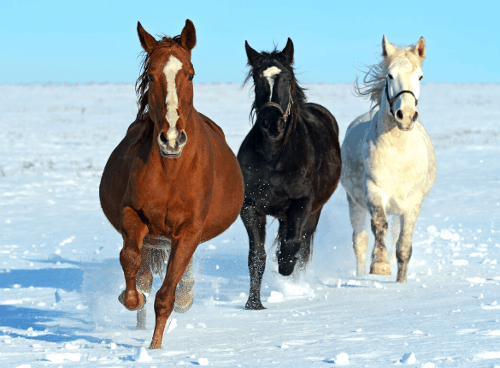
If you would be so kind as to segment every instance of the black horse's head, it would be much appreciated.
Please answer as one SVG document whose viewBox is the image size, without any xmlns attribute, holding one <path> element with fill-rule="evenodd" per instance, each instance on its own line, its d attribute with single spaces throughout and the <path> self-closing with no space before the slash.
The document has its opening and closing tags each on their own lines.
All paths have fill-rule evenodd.
<svg viewBox="0 0 500 368">
<path fill-rule="evenodd" d="M 297 84 L 292 67 L 294 50 L 293 43 L 289 37 L 288 41 L 283 51 L 264 52 L 260 53 L 256 51 L 245 41 L 245 47 L 248 60 L 248 64 L 251 68 L 246 80 L 253 78 L 255 90 L 255 99 L 252 109 L 252 113 L 257 115 L 257 122 L 260 128 L 267 138 L 273 141 L 280 141 L 285 135 L 286 129 L 294 108 L 305 99 L 303 91 Z"/>
</svg>

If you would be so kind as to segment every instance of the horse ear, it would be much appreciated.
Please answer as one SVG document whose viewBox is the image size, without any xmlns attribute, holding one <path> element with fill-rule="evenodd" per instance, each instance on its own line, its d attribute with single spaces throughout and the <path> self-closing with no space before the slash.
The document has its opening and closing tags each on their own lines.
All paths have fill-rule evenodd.
<svg viewBox="0 0 500 368">
<path fill-rule="evenodd" d="M 385 57 L 389 57 L 391 56 L 395 53 L 396 49 L 397 48 L 386 39 L 385 35 L 383 35 L 382 46 L 382 56 Z"/>
<path fill-rule="evenodd" d="M 425 59 L 426 53 L 426 42 L 424 38 L 422 37 L 421 36 L 419 40 L 417 43 L 412 49 L 411 51 L 421 58 L 423 62 L 424 57 Z"/>
<path fill-rule="evenodd" d="M 246 40 L 245 43 L 245 48 L 248 60 L 248 64 L 251 66 L 254 66 L 256 61 L 259 56 L 260 58 L 260 53 L 259 53 L 250 46 Z"/>
<path fill-rule="evenodd" d="M 193 22 L 188 19 L 187 19 L 184 27 L 181 34 L 181 44 L 186 50 L 190 51 L 195 47 L 196 43 L 196 32 Z"/>
<path fill-rule="evenodd" d="M 282 51 L 282 53 L 291 64 L 295 63 L 294 62 L 294 48 L 292 40 L 289 38 L 288 37 L 287 43 L 285 47 Z"/>
<path fill-rule="evenodd" d="M 145 51 L 149 54 L 156 46 L 158 42 L 158 41 L 146 31 L 145 31 L 140 22 L 138 22 L 137 26 L 137 30 L 141 45 Z"/>
</svg>

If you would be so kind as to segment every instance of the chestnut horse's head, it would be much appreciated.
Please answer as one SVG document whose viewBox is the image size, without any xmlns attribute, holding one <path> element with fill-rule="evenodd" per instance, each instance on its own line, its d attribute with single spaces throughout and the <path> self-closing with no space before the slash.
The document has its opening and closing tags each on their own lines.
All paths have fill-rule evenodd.
<svg viewBox="0 0 500 368">
<path fill-rule="evenodd" d="M 193 108 L 193 86 L 192 81 L 195 73 L 191 60 L 191 51 L 196 43 L 196 33 L 194 25 L 189 19 L 186 23 L 181 35 L 173 38 L 165 37 L 158 41 L 146 31 L 139 22 L 137 29 L 141 44 L 146 54 L 143 64 L 143 72 L 138 81 L 138 91 L 141 95 L 139 103 L 140 107 L 138 116 L 148 112 L 155 125 L 155 135 L 162 157 L 175 158 L 180 156 L 188 138 L 186 131 L 186 124 Z"/>
</svg>

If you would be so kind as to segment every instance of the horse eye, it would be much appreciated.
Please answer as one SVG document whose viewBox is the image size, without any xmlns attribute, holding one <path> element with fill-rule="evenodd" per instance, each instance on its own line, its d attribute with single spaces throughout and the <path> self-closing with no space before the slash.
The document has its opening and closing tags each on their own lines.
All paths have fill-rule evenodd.
<svg viewBox="0 0 500 368">
<path fill-rule="evenodd" d="M 192 81 L 194 77 L 194 74 L 190 74 L 188 78 L 189 81 Z"/>
<path fill-rule="evenodd" d="M 421 80 L 425 77 L 421 76 L 420 75 L 419 80 Z"/>
<path fill-rule="evenodd" d="M 390 74 L 388 74 L 388 76 L 391 80 L 395 78 Z"/>
<path fill-rule="evenodd" d="M 149 81 L 154 81 L 154 76 L 151 74 L 149 74 L 148 77 Z"/>
</svg>

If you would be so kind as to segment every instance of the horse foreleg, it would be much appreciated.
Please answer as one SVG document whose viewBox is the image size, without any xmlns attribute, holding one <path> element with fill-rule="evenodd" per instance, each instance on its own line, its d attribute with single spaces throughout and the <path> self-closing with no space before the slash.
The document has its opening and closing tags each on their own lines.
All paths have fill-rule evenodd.
<svg viewBox="0 0 500 368">
<path fill-rule="evenodd" d="M 261 285 L 263 276 L 265 269 L 267 256 L 264 245 L 265 244 L 266 228 L 266 217 L 264 214 L 260 213 L 253 207 L 249 207 L 244 205 L 241 211 L 240 215 L 249 236 L 249 250 L 248 265 L 250 276 L 250 288 L 248 300 L 245 305 L 245 309 L 250 310 L 258 310 L 265 309 L 261 302 Z"/>
<path fill-rule="evenodd" d="M 142 251 L 141 262 L 141 266 L 138 275 L 137 282 L 137 286 L 139 290 L 145 292 L 148 296 L 152 287 L 153 278 L 150 265 L 151 259 L 151 249 L 143 248 Z M 146 308 L 141 308 L 137 313 L 137 323 L 136 330 L 142 330 L 146 329 Z"/>
<path fill-rule="evenodd" d="M 421 208 L 419 208 L 411 212 L 402 216 L 402 221 L 400 235 L 397 243 L 396 258 L 397 256 L 398 267 L 397 282 L 404 283 L 407 281 L 407 272 L 408 264 L 412 254 L 412 241 L 413 233 L 417 218 Z"/>
<path fill-rule="evenodd" d="M 200 234 L 196 236 L 183 235 L 182 239 L 177 242 L 172 244 L 165 278 L 161 287 L 156 294 L 155 305 L 155 314 L 156 316 L 155 327 L 150 349 L 157 349 L 161 348 L 163 335 L 166 323 L 174 308 L 176 296 L 176 289 L 182 276 L 185 272 L 200 241 Z"/>
<path fill-rule="evenodd" d="M 143 307 L 145 300 L 144 294 L 137 289 L 137 279 L 138 273 L 141 267 L 141 258 L 143 238 L 148 234 L 148 228 L 141 220 L 136 211 L 129 207 L 124 207 L 123 212 L 122 236 L 124 240 L 124 244 L 120 254 L 120 262 L 124 273 L 126 284 L 126 288 L 119 298 L 120 302 L 129 310 L 137 310 Z"/>
<path fill-rule="evenodd" d="M 347 195 L 349 206 L 349 210 L 350 220 L 353 230 L 353 246 L 357 262 L 357 276 L 365 276 L 365 268 L 366 256 L 368 241 L 368 236 L 365 225 L 366 216 L 367 212 L 365 208 L 355 203 L 349 195 Z"/>
<path fill-rule="evenodd" d="M 384 207 L 384 195 L 382 191 L 372 183 L 367 183 L 368 198 L 370 199 L 369 209 L 371 214 L 371 228 L 375 238 L 375 246 L 372 255 L 372 260 L 369 274 L 388 275 L 392 274 L 385 242 L 385 238 L 388 228 L 388 219 Z"/>
</svg>

